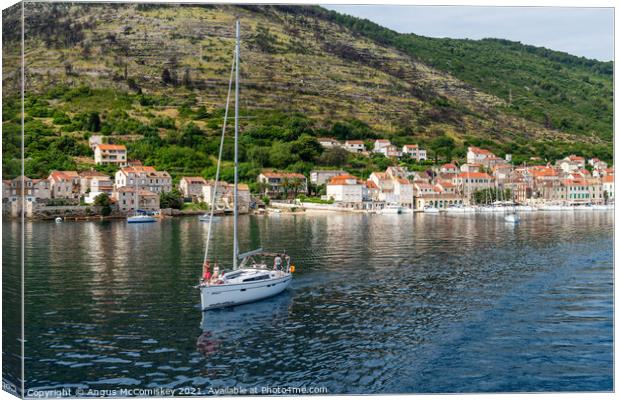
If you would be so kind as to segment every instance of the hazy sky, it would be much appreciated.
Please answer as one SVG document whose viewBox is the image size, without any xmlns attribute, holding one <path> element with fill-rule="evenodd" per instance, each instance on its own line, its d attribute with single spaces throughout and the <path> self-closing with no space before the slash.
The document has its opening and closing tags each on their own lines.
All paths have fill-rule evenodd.
<svg viewBox="0 0 620 400">
<path fill-rule="evenodd" d="M 413 33 L 426 36 L 439 37 L 480 39 L 489 37 L 502 38 L 561 51 L 580 56 L 607 61 L 613 59 L 613 8 L 507 7 L 421 6 L 400 6 L 328 5 L 327 8 L 358 17 L 369 19 L 381 25 L 402 33 Z"/>
</svg>

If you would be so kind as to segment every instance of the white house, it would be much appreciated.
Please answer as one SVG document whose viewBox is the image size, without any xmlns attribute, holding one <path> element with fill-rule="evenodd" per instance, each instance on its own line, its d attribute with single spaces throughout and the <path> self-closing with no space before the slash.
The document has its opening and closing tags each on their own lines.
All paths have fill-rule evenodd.
<svg viewBox="0 0 620 400">
<path fill-rule="evenodd" d="M 160 209 L 160 200 L 159 195 L 148 190 L 138 189 L 136 196 L 136 190 L 136 189 L 132 187 L 120 187 L 115 190 L 112 196 L 117 202 L 119 210 L 123 212 L 129 212 L 138 209 L 146 211 L 156 211 Z M 137 208 L 136 205 L 136 198 L 137 196 Z"/>
<path fill-rule="evenodd" d="M 383 149 L 384 149 L 391 145 L 391 141 L 384 139 L 376 139 L 374 143 L 373 152 L 380 153 L 384 154 Z"/>
<path fill-rule="evenodd" d="M 414 205 L 413 198 L 414 189 L 413 184 L 404 178 L 397 178 L 393 179 L 394 195 L 397 203 L 403 207 L 413 209 Z"/>
<path fill-rule="evenodd" d="M 196 199 L 201 197 L 203 193 L 202 191 L 202 187 L 207 184 L 206 180 L 201 177 L 182 177 L 179 183 L 179 187 L 184 197 L 189 198 Z"/>
<path fill-rule="evenodd" d="M 322 137 L 320 137 L 322 138 L 317 138 L 317 140 L 322 147 L 327 148 L 332 148 L 339 147 L 341 143 L 334 138 Z"/>
<path fill-rule="evenodd" d="M 413 185 L 413 195 L 416 197 L 424 196 L 428 195 L 432 195 L 436 193 L 436 190 L 434 190 L 434 186 L 428 183 L 422 182 L 414 182 Z"/>
<path fill-rule="evenodd" d="M 482 164 L 486 158 L 492 156 L 496 156 L 488 150 L 479 148 L 478 147 L 470 146 L 467 152 L 467 163 L 472 164 Z"/>
<path fill-rule="evenodd" d="M 34 179 L 24 176 L 19 176 L 11 180 L 3 180 L 3 199 L 8 199 L 14 202 L 21 198 L 23 196 L 28 201 L 46 200 L 51 198 L 50 182 L 46 179 Z"/>
<path fill-rule="evenodd" d="M 556 166 L 560 167 L 564 172 L 569 173 L 579 169 L 585 168 L 585 160 L 582 156 L 570 155 L 556 162 Z"/>
<path fill-rule="evenodd" d="M 87 193 L 92 191 L 91 184 L 93 179 L 105 179 L 112 180 L 109 176 L 101 172 L 92 169 L 88 170 L 79 172 L 80 182 L 80 194 L 83 195 Z"/>
<path fill-rule="evenodd" d="M 95 163 L 98 165 L 116 165 L 120 167 L 123 167 L 127 165 L 127 150 L 124 145 L 104 144 L 100 144 L 95 147 L 94 154 Z"/>
<path fill-rule="evenodd" d="M 234 185 L 219 180 L 217 190 L 217 195 L 215 201 L 216 209 L 221 210 L 227 209 L 229 210 L 233 208 L 234 204 Z M 249 212 L 249 207 L 251 199 L 249 185 L 240 183 L 238 186 L 239 213 L 245 213 Z M 202 191 L 201 198 L 207 205 L 211 206 L 213 201 L 213 196 L 215 188 L 215 181 L 207 181 L 202 187 Z"/>
<path fill-rule="evenodd" d="M 379 152 L 383 154 L 387 157 L 400 157 L 401 153 L 399 149 L 394 145 L 389 145 L 389 146 L 382 148 Z"/>
<path fill-rule="evenodd" d="M 363 193 L 364 183 L 356 178 L 355 176 L 349 175 L 341 175 L 333 178 L 327 183 L 326 190 L 326 195 L 335 201 L 341 203 L 345 203 L 345 205 L 352 205 L 362 203 L 363 199 Z"/>
<path fill-rule="evenodd" d="M 52 171 L 47 179 L 49 181 L 51 196 L 53 198 L 78 199 L 80 195 L 80 177 L 77 171 Z"/>
<path fill-rule="evenodd" d="M 99 135 L 93 135 L 88 138 L 89 146 L 93 152 L 97 146 L 102 144 L 103 142 L 103 136 Z"/>
<path fill-rule="evenodd" d="M 155 193 L 170 192 L 172 189 L 172 177 L 165 171 L 156 171 L 154 167 L 148 166 L 133 166 L 131 167 L 125 167 L 116 172 L 115 177 L 115 186 L 117 189 L 123 187 L 134 187 L 137 185 L 140 190 L 147 190 Z"/>
<path fill-rule="evenodd" d="M 321 185 L 326 183 L 332 178 L 340 175 L 344 175 L 347 173 L 342 170 L 312 170 L 310 173 L 310 181 L 317 185 Z"/>
<path fill-rule="evenodd" d="M 474 191 L 482 189 L 486 189 L 490 188 L 493 181 L 492 177 L 485 173 L 477 172 L 462 172 L 454 179 L 453 184 L 457 185 L 457 186 L 461 193 L 467 196 L 471 195 Z"/>
<path fill-rule="evenodd" d="M 402 149 L 402 154 L 408 154 L 410 157 L 420 161 L 426 160 L 427 158 L 426 150 L 422 149 L 416 144 L 413 144 L 409 145 L 404 145 Z"/>
<path fill-rule="evenodd" d="M 281 172 L 265 170 L 257 178 L 258 182 L 264 185 L 262 192 L 263 195 L 272 196 L 278 196 L 283 195 L 288 197 L 292 197 L 299 193 L 303 193 L 307 192 L 307 179 L 303 174 L 297 173 Z"/>
<path fill-rule="evenodd" d="M 107 194 L 108 196 L 112 196 L 114 187 L 112 179 L 106 176 L 107 177 L 94 177 L 89 180 L 89 190 L 90 190 L 84 199 L 85 203 L 92 204 L 97 196 L 103 193 Z"/>
<path fill-rule="evenodd" d="M 363 141 L 361 140 L 349 140 L 345 141 L 344 146 L 345 150 L 355 153 L 361 153 L 365 151 L 365 146 Z"/>
<path fill-rule="evenodd" d="M 480 172 L 482 168 L 482 165 L 478 163 L 465 163 L 460 166 L 461 173 L 462 172 Z"/>
<path fill-rule="evenodd" d="M 443 164 L 440 168 L 440 173 L 457 173 L 458 171 L 458 169 L 456 165 L 452 163 L 446 163 L 448 164 Z"/>
</svg>

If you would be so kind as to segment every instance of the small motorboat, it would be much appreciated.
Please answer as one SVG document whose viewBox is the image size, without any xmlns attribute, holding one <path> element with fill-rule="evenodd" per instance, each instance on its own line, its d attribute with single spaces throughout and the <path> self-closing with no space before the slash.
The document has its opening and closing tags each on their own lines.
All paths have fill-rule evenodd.
<svg viewBox="0 0 620 400">
<path fill-rule="evenodd" d="M 439 209 L 431 206 L 432 207 L 425 207 L 423 210 L 424 213 L 436 214 L 439 213 Z"/>
<path fill-rule="evenodd" d="M 127 222 L 130 223 L 150 223 L 155 222 L 158 220 L 154 217 L 149 215 L 143 214 L 137 214 L 139 215 L 134 215 L 127 218 Z"/>
<path fill-rule="evenodd" d="M 220 217 L 216 216 L 211 217 L 211 214 L 207 214 L 209 213 L 199 216 L 199 220 L 203 222 L 209 222 L 211 221 L 216 222 L 220 220 Z"/>
<path fill-rule="evenodd" d="M 63 221 L 62 217 L 56 217 L 55 220 L 56 223 L 62 223 Z"/>
</svg>

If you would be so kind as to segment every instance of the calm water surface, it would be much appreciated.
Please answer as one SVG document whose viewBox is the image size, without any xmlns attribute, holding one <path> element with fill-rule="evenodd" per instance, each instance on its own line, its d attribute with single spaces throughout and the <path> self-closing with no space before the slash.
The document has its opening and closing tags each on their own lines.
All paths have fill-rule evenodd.
<svg viewBox="0 0 620 400">
<path fill-rule="evenodd" d="M 204 394 L 208 388 L 323 387 L 330 393 L 359 393 L 513 391 L 609 391 L 613 389 L 613 212 L 572 212 L 527 214 L 517 227 L 505 224 L 501 216 L 457 216 L 439 215 L 392 216 L 320 214 L 243 217 L 240 221 L 240 246 L 243 252 L 261 246 L 270 250 L 287 250 L 297 266 L 294 282 L 285 294 L 258 303 L 201 314 L 198 291 L 192 288 L 200 273 L 207 225 L 194 218 L 168 219 L 156 224 L 128 225 L 123 221 L 105 222 L 28 223 L 26 229 L 27 288 L 26 309 L 26 388 L 46 389 L 66 387 L 106 389 L 170 387 L 196 387 Z M 19 224 L 3 222 L 4 274 L 18 274 Z M 226 219 L 214 225 L 216 244 L 213 250 L 221 263 L 230 263 L 232 219 Z"/>
</svg>

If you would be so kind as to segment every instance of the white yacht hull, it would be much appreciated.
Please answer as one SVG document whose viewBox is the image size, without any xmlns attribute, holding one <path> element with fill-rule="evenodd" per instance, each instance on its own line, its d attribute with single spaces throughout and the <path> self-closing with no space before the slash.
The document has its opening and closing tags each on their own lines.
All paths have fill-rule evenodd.
<svg viewBox="0 0 620 400">
<path fill-rule="evenodd" d="M 254 302 L 260 300 L 277 295 L 286 289 L 289 285 L 292 279 L 292 273 L 287 273 L 280 277 L 253 282 L 244 283 L 218 284 L 200 287 L 201 295 L 201 307 L 203 311 L 213 309 L 228 307 L 236 305 Z"/>
<path fill-rule="evenodd" d="M 127 222 L 130 223 L 150 223 L 158 221 L 155 217 L 138 215 L 139 216 L 132 216 L 127 218 Z"/>
<path fill-rule="evenodd" d="M 424 208 L 423 212 L 426 213 L 436 214 L 439 213 L 439 209 L 434 207 L 426 207 L 428 208 Z"/>
</svg>

